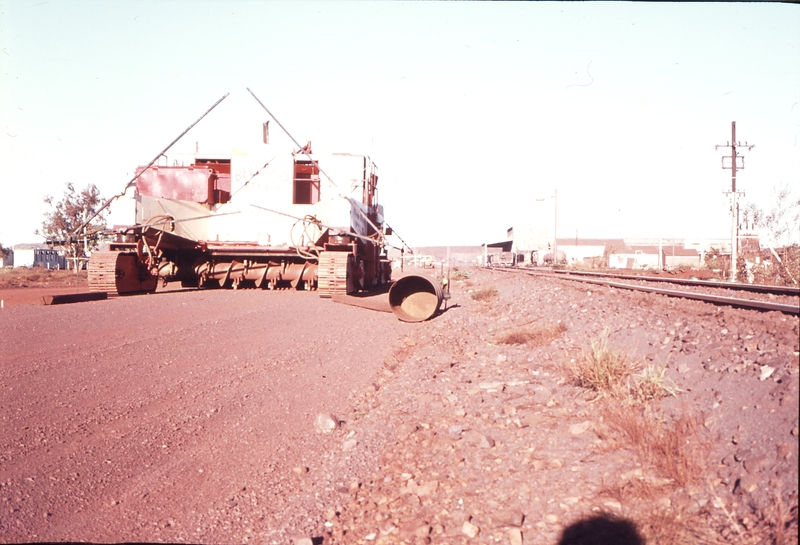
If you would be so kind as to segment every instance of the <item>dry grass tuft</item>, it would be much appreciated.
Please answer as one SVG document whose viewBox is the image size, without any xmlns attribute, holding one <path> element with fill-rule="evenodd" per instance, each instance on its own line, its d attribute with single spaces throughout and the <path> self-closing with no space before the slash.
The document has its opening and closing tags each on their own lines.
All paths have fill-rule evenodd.
<svg viewBox="0 0 800 545">
<path fill-rule="evenodd" d="M 730 543 L 740 543 L 744 545 L 786 545 L 798 543 L 798 523 L 797 492 L 785 499 L 780 490 L 775 490 L 775 499 L 766 507 L 740 506 L 738 510 L 725 503 L 714 491 L 710 484 L 708 502 L 700 504 L 683 489 L 678 488 L 665 496 L 665 488 L 640 480 L 620 486 L 607 486 L 600 494 L 619 500 L 632 507 L 631 516 L 648 544 L 663 545 L 686 545 L 700 543 L 711 545 L 722 545 Z"/>
<path fill-rule="evenodd" d="M 520 329 L 506 333 L 497 341 L 502 344 L 517 345 L 543 346 L 547 345 L 562 334 L 567 330 L 567 326 L 560 322 L 559 323 L 542 326 L 532 329 Z"/>
<path fill-rule="evenodd" d="M 705 436 L 701 417 L 684 411 L 676 417 L 667 420 L 658 413 L 652 402 L 667 396 L 675 396 L 679 389 L 666 377 L 666 367 L 648 364 L 637 373 L 640 365 L 630 360 L 626 354 L 609 348 L 607 331 L 598 339 L 592 341 L 591 350 L 572 362 L 571 373 L 580 386 L 597 392 L 599 396 L 614 399 L 604 407 L 604 421 L 622 438 L 620 446 L 631 449 L 641 458 L 642 463 L 654 468 L 662 475 L 682 487 L 701 478 L 706 467 L 705 461 L 711 448 L 710 442 Z"/>
<path fill-rule="evenodd" d="M 680 491 L 676 494 L 667 492 L 663 486 L 658 486 L 644 479 L 634 479 L 623 484 L 608 485 L 600 492 L 601 496 L 612 498 L 630 507 L 628 515 L 636 524 L 645 542 L 649 544 L 666 545 L 686 545 L 698 543 L 711 544 L 721 543 L 713 538 L 713 531 L 709 529 L 707 513 L 697 507 L 697 503 Z M 700 533 L 707 533 L 700 540 Z"/>
<path fill-rule="evenodd" d="M 711 514 L 686 493 L 687 487 L 700 488 L 708 472 L 707 463 L 712 444 L 702 429 L 701 417 L 685 412 L 672 419 L 664 418 L 651 403 L 620 403 L 615 399 L 605 403 L 602 410 L 603 418 L 611 430 L 616 446 L 634 453 L 643 470 L 641 474 L 627 482 L 606 488 L 605 493 L 633 507 L 636 521 L 648 543 L 663 545 L 686 545 L 696 543 L 722 543 L 717 528 L 710 526 Z"/>
<path fill-rule="evenodd" d="M 600 397 L 611 395 L 617 397 L 626 396 L 629 389 L 629 379 L 636 370 L 637 366 L 623 353 L 610 349 L 608 342 L 608 334 L 606 330 L 599 339 L 592 340 L 591 349 L 580 357 L 570 362 L 569 370 L 579 386 L 592 390 L 598 393 Z"/>
<path fill-rule="evenodd" d="M 471 298 L 476 301 L 489 302 L 495 300 L 499 295 L 498 290 L 494 287 L 489 287 L 481 289 L 471 292 Z"/>
<path fill-rule="evenodd" d="M 780 545 L 798 542 L 798 503 L 796 490 L 786 497 L 781 490 L 775 490 L 775 499 L 766 506 L 728 504 L 716 494 L 713 483 L 707 480 L 710 472 L 709 461 L 713 440 L 703 423 L 703 415 L 685 408 L 675 414 L 666 414 L 659 409 L 658 399 L 676 395 L 679 391 L 666 375 L 666 366 L 634 364 L 626 355 L 608 348 L 608 334 L 604 333 L 578 361 L 573 360 L 570 371 L 579 384 L 598 393 L 597 399 L 606 398 L 600 406 L 601 418 L 605 425 L 600 438 L 610 441 L 610 448 L 628 451 L 635 456 L 642 471 L 631 479 L 606 485 L 602 493 L 622 502 L 631 509 L 630 513 L 648 544 L 670 545 L 742 543 L 748 545 Z M 698 502 L 698 496 L 703 488 L 709 491 L 704 502 Z"/>
<path fill-rule="evenodd" d="M 619 434 L 621 445 L 635 452 L 643 464 L 654 469 L 662 476 L 669 479 L 680 487 L 684 487 L 691 483 L 701 482 L 707 470 L 707 460 L 711 447 L 711 442 L 706 433 L 700 416 L 692 413 L 684 412 L 670 419 L 666 419 L 652 408 L 650 404 L 638 405 L 610 403 L 604 407 L 604 419 L 612 429 Z"/>
<path fill-rule="evenodd" d="M 751 545 L 786 545 L 798 543 L 798 495 L 796 490 L 786 497 L 780 487 L 774 490 L 774 498 L 767 506 L 758 507 L 753 504 L 742 506 L 737 510 L 727 508 L 722 500 L 715 495 L 715 503 L 724 514 L 729 524 L 723 525 L 723 535 L 729 538 L 735 538 L 736 542 Z"/>
<path fill-rule="evenodd" d="M 640 519 L 643 534 L 647 537 L 647 542 L 656 545 L 692 545 L 700 543 L 710 545 L 723 545 L 729 543 L 710 522 L 713 517 L 707 508 L 699 507 L 688 498 L 683 497 L 679 505 L 673 505 L 669 507 L 656 507 L 644 513 Z"/>
<path fill-rule="evenodd" d="M 610 396 L 629 404 L 655 400 L 670 396 L 674 396 L 680 391 L 666 375 L 666 366 L 649 364 L 642 366 L 640 362 L 633 361 L 625 354 L 610 348 L 607 330 L 599 338 L 592 341 L 590 350 L 571 362 L 569 368 L 573 378 L 579 386 L 598 392 L 598 397 Z"/>
<path fill-rule="evenodd" d="M 639 372 L 633 375 L 633 382 L 631 390 L 631 394 L 636 400 L 641 402 L 660 399 L 666 397 L 674 397 L 680 391 L 674 383 L 666 375 L 666 366 L 659 366 L 648 364 Z"/>
<path fill-rule="evenodd" d="M 788 504 L 782 496 L 782 490 L 775 490 L 776 500 L 769 505 L 766 509 L 758 513 L 758 521 L 751 530 L 759 536 L 767 536 L 759 540 L 763 543 L 774 543 L 779 545 L 788 544 L 797 544 L 799 535 L 798 530 L 798 494 L 795 490 L 789 498 Z"/>
</svg>

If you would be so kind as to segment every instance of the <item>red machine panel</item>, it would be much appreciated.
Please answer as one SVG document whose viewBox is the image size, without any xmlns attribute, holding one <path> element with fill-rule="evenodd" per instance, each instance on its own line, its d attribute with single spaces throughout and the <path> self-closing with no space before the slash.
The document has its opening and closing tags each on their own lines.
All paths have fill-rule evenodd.
<svg viewBox="0 0 800 545">
<path fill-rule="evenodd" d="M 146 196 L 201 203 L 214 203 L 213 192 L 215 185 L 216 175 L 212 169 L 207 167 L 193 166 L 186 167 L 180 166 L 152 166 L 140 175 L 137 181 L 137 189 L 140 194 Z"/>
</svg>

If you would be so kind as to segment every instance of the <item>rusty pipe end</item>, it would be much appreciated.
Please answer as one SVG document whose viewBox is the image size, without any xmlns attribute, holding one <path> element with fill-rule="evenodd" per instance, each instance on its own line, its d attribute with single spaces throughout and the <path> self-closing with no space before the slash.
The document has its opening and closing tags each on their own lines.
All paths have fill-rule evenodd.
<svg viewBox="0 0 800 545">
<path fill-rule="evenodd" d="M 402 321 L 409 322 L 420 322 L 431 318 L 439 309 L 443 300 L 442 292 L 439 283 L 430 277 L 417 275 L 409 275 L 396 280 L 389 289 L 389 303 L 393 313 Z"/>
</svg>

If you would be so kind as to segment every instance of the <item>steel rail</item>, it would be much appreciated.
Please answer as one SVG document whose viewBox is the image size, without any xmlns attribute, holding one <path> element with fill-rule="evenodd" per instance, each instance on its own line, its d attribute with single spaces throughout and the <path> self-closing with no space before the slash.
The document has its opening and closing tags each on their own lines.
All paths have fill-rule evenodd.
<svg viewBox="0 0 800 545">
<path fill-rule="evenodd" d="M 605 273 L 586 271 L 569 271 L 553 270 L 552 273 L 557 274 L 618 278 L 658 282 L 666 282 L 676 284 L 702 286 L 718 288 L 724 288 L 759 293 L 767 293 L 778 295 L 800 296 L 800 287 L 786 286 L 773 286 L 760 284 L 733 283 L 705 280 L 697 280 L 681 278 L 657 277 L 610 273 Z"/>
<path fill-rule="evenodd" d="M 800 304 L 793 305 L 720 296 L 706 293 L 678 291 L 639 285 L 629 284 L 579 276 L 566 273 L 554 274 L 550 273 L 509 268 L 495 267 L 491 269 L 507 272 L 521 272 L 531 276 L 546 276 L 599 285 L 603 285 L 615 288 L 633 290 L 669 296 L 696 300 L 735 307 L 763 311 L 777 311 L 794 315 L 800 315 Z M 725 285 L 716 285 L 716 287 L 725 287 Z"/>
</svg>

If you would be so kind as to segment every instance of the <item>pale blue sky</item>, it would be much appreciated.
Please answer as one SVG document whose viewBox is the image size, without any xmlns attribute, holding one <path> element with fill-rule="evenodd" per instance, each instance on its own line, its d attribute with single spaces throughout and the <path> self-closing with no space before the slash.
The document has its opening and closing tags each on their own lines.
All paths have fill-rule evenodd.
<svg viewBox="0 0 800 545">
<path fill-rule="evenodd" d="M 603 237 L 727 237 L 731 233 L 727 197 L 731 177 L 713 146 L 730 140 L 731 121 L 737 121 L 737 139 L 755 144 L 738 179 L 747 199 L 770 207 L 771 188 L 782 183 L 800 187 L 800 9 L 793 5 L 754 3 L 519 3 L 148 1 L 0 1 L 0 243 L 36 242 L 33 232 L 41 226 L 45 195 L 61 196 L 66 181 L 80 188 L 94 182 L 106 197 L 120 192 L 138 165 L 145 164 L 227 91 L 232 94 L 173 149 L 224 152 L 257 139 L 265 114 L 245 90 L 249 86 L 299 141 L 312 140 L 315 150 L 371 154 L 380 169 L 380 198 L 389 222 L 411 246 L 438 244 L 478 244 L 503 238 L 508 227 L 534 221 L 552 225 L 552 201 L 536 202 L 558 189 L 558 236 Z M 131 222 L 128 210 L 114 206 L 113 223 Z"/>
</svg>

